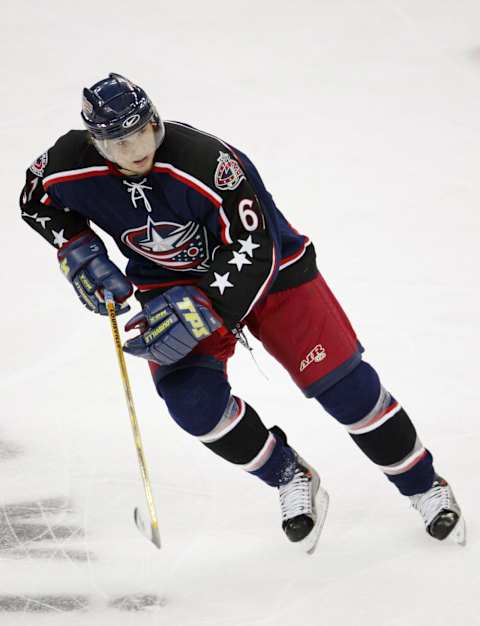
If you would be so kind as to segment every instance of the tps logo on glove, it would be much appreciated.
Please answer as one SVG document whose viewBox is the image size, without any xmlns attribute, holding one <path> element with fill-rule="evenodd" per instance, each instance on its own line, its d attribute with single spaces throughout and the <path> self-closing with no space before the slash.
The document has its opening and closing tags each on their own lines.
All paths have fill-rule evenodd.
<svg viewBox="0 0 480 626">
<path fill-rule="evenodd" d="M 194 287 L 190 286 L 186 287 L 177 286 L 168 290 L 162 295 L 158 295 L 144 305 L 143 310 L 132 318 L 125 327 L 127 331 L 137 328 L 141 330 L 141 334 L 125 343 L 123 350 L 128 353 L 154 362 L 160 365 L 170 365 L 186 357 L 200 342 L 222 327 L 222 321 L 213 310 L 207 297 Z"/>
<path fill-rule="evenodd" d="M 178 308 L 182 311 L 189 311 L 184 314 L 183 318 L 191 327 L 192 332 L 195 338 L 201 339 L 210 335 L 210 332 L 202 320 L 196 309 L 195 305 L 189 297 L 184 297 L 183 300 L 178 301 L 177 304 Z"/>
</svg>

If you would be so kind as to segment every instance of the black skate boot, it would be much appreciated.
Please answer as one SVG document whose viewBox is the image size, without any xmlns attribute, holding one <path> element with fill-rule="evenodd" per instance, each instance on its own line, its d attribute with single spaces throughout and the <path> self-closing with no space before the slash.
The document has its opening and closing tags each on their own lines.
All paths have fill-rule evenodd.
<svg viewBox="0 0 480 626">
<path fill-rule="evenodd" d="M 280 504 L 282 513 L 282 527 L 289 540 L 295 543 L 303 550 L 312 555 L 314 551 L 327 514 L 329 498 L 327 493 L 320 485 L 320 478 L 316 471 L 297 455 L 297 464 L 293 478 L 287 483 L 279 487 Z"/>
<path fill-rule="evenodd" d="M 414 495 L 409 497 L 413 507 L 420 512 L 423 518 L 428 534 L 439 540 L 443 540 L 450 536 L 455 542 L 461 545 L 465 545 L 466 541 L 466 532 L 465 523 L 460 508 L 455 499 L 452 489 L 446 480 L 436 475 L 433 485 L 427 492 Z"/>
</svg>

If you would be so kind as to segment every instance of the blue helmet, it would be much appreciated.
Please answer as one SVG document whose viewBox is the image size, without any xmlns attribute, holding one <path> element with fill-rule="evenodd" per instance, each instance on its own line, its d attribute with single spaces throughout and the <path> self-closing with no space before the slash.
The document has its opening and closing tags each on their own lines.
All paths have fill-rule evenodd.
<svg viewBox="0 0 480 626">
<path fill-rule="evenodd" d="M 157 148 L 163 139 L 165 133 L 163 124 L 153 104 L 143 89 L 119 74 L 110 73 L 108 77 L 97 82 L 90 89 L 86 88 L 83 91 L 83 100 L 81 116 L 85 126 L 96 141 L 102 141 L 124 137 L 136 132 L 151 121 L 156 129 L 157 141 Z"/>
</svg>

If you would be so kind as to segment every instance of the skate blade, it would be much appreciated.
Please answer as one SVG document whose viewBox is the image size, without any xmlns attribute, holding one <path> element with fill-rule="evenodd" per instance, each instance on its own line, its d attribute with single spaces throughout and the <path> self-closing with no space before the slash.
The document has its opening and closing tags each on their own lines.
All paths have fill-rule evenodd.
<svg viewBox="0 0 480 626">
<path fill-rule="evenodd" d="M 329 504 L 329 496 L 326 490 L 320 486 L 315 497 L 315 505 L 317 513 L 317 519 L 315 524 L 311 531 L 306 538 L 299 542 L 297 544 L 300 549 L 310 555 L 314 553 L 324 525 L 328 510 Z"/>
<path fill-rule="evenodd" d="M 454 528 L 451 532 L 449 536 L 455 543 L 461 546 L 466 546 L 466 525 L 463 516 L 461 516 L 458 521 Z"/>
</svg>

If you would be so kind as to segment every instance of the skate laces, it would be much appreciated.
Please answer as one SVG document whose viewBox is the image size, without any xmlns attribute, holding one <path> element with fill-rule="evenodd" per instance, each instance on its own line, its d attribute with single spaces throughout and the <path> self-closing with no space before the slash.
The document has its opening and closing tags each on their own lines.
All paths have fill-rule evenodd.
<svg viewBox="0 0 480 626">
<path fill-rule="evenodd" d="M 294 477 L 288 483 L 279 486 L 279 493 L 282 516 L 282 520 L 287 520 L 302 514 L 306 514 L 312 516 L 312 498 L 311 494 L 312 476 L 310 472 L 304 468 L 298 467 L 295 471 Z"/>
<path fill-rule="evenodd" d="M 427 527 L 430 523 L 440 511 L 445 509 L 450 510 L 451 508 L 451 492 L 448 483 L 436 481 L 430 490 L 422 494 L 418 494 L 410 497 L 412 507 L 419 511 L 423 518 Z"/>
</svg>

